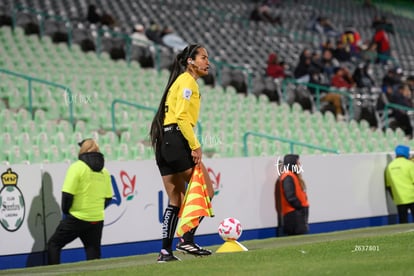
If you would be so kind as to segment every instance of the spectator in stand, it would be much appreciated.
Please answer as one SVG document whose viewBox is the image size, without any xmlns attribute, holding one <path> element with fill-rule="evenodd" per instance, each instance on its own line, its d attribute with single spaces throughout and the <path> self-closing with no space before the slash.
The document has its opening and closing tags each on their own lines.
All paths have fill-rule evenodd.
<svg viewBox="0 0 414 276">
<path fill-rule="evenodd" d="M 360 88 L 370 88 L 375 86 L 375 82 L 370 73 L 370 64 L 371 63 L 367 62 L 366 63 L 362 63 L 358 65 L 358 66 L 354 71 L 352 77 L 355 82 L 357 87 Z"/>
<path fill-rule="evenodd" d="M 340 67 L 335 70 L 335 74 L 333 76 L 331 80 L 331 84 L 333 87 L 340 88 L 345 88 L 348 90 L 354 87 L 355 87 L 355 83 L 349 71 L 346 67 Z"/>
<path fill-rule="evenodd" d="M 250 14 L 250 20 L 253 21 L 259 22 L 260 21 L 269 23 L 282 25 L 282 21 L 280 16 L 272 16 L 270 6 L 265 3 L 263 3 L 258 5 L 254 8 Z"/>
<path fill-rule="evenodd" d="M 163 44 L 162 39 L 162 29 L 160 25 L 152 21 L 151 23 L 150 21 L 150 27 L 145 30 L 145 34 L 148 38 L 150 40 L 156 43 L 157 44 Z"/>
<path fill-rule="evenodd" d="M 134 45 L 143 47 L 147 47 L 152 44 L 151 42 L 145 34 L 145 30 L 143 25 L 141 24 L 135 24 L 131 35 L 132 43 Z"/>
<path fill-rule="evenodd" d="M 390 102 L 398 105 L 406 107 L 413 108 L 412 99 L 411 101 L 412 93 L 408 84 L 403 84 L 398 87 L 397 92 L 392 95 Z M 411 140 L 413 133 L 413 129 L 410 118 L 406 110 L 398 109 L 393 107 L 393 115 L 395 119 L 397 125 L 395 126 L 402 129 L 408 138 L 409 137 Z"/>
<path fill-rule="evenodd" d="M 375 49 L 377 54 L 377 56 L 376 63 L 387 64 L 388 61 L 391 57 L 391 50 L 390 41 L 386 31 L 385 30 L 385 26 L 384 24 L 380 24 L 376 26 L 376 30 L 371 42 L 369 46 L 369 49 Z"/>
<path fill-rule="evenodd" d="M 360 33 L 351 25 L 348 25 L 342 34 L 340 39 L 344 45 L 346 49 L 350 52 L 351 56 L 359 57 L 359 55 L 361 50 L 362 42 Z"/>
<path fill-rule="evenodd" d="M 331 80 L 331 86 L 335 87 L 336 88 L 343 88 L 350 89 L 355 86 L 355 85 L 354 81 L 353 81 L 348 69 L 344 67 L 340 67 L 338 68 L 337 68 L 334 75 Z M 341 94 L 332 92 L 329 92 L 329 93 L 322 97 L 321 100 L 322 102 L 326 102 L 334 106 L 335 110 L 335 114 L 337 118 L 341 119 L 343 114 L 344 114 L 342 106 Z"/>
<path fill-rule="evenodd" d="M 323 67 L 323 72 L 326 76 L 327 79 L 331 79 L 334 73 L 335 69 L 339 67 L 340 65 L 339 61 L 334 57 L 332 51 L 328 49 L 327 49 L 322 52 L 321 63 Z"/>
<path fill-rule="evenodd" d="M 164 45 L 171 49 L 176 53 L 177 53 L 183 50 L 188 44 L 184 39 L 175 32 L 174 32 L 172 28 L 168 27 L 164 27 L 162 31 L 161 32 L 161 40 L 163 44 Z"/>
<path fill-rule="evenodd" d="M 309 82 L 310 76 L 311 61 L 312 57 L 312 53 L 309 48 L 305 48 L 301 53 L 299 57 L 299 61 L 297 65 L 294 70 L 294 78 L 298 80 L 296 81 L 303 82 Z"/>
<path fill-rule="evenodd" d="M 384 93 L 388 93 L 393 94 L 402 83 L 402 73 L 403 73 L 401 68 L 397 67 L 398 68 L 393 68 L 389 69 L 384 77 L 383 76 L 381 88 Z"/>
<path fill-rule="evenodd" d="M 88 6 L 87 18 L 86 18 L 89 23 L 96 24 L 101 22 L 101 16 L 98 12 L 96 6 L 91 4 L 91 5 Z"/>
<path fill-rule="evenodd" d="M 334 58 L 340 62 L 344 62 L 351 61 L 351 54 L 350 50 L 346 46 L 341 40 L 337 40 L 336 44 L 336 48 L 332 51 L 333 55 Z"/>
<path fill-rule="evenodd" d="M 336 28 L 329 18 L 324 16 L 318 16 L 313 22 L 311 26 L 312 30 L 313 30 L 320 34 L 326 35 L 332 37 L 337 37 L 341 34 L 336 30 Z"/>
<path fill-rule="evenodd" d="M 276 53 L 270 53 L 268 57 L 268 59 L 266 71 L 266 75 L 273 78 L 284 78 L 286 77 L 285 70 L 285 66 L 283 62 L 279 62 L 278 59 L 278 57 Z"/>
<path fill-rule="evenodd" d="M 407 77 L 406 82 L 409 86 L 410 90 L 414 93 L 414 75 L 411 75 Z M 413 94 L 412 96 L 414 96 Z"/>
<path fill-rule="evenodd" d="M 325 50 L 329 50 L 333 51 L 335 48 L 335 46 L 331 39 L 328 39 L 322 43 L 321 46 L 321 51 L 323 52 Z"/>
</svg>

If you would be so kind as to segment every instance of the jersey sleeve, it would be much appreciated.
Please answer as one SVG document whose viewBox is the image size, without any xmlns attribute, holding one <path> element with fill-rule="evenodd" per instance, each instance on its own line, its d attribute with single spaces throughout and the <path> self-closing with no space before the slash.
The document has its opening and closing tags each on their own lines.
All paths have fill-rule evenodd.
<svg viewBox="0 0 414 276">
<path fill-rule="evenodd" d="M 192 90 L 188 88 L 183 88 L 181 92 L 177 94 L 176 109 L 176 115 L 177 123 L 179 127 L 181 132 L 187 141 L 191 149 L 194 150 L 200 147 L 201 145 L 196 136 L 193 129 L 193 125 L 191 123 L 192 119 L 189 112 L 191 99 L 193 96 Z"/>
</svg>

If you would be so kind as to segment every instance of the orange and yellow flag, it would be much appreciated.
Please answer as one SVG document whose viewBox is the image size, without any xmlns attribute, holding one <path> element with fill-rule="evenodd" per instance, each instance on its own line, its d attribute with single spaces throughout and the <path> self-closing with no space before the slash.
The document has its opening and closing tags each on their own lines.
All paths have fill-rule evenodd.
<svg viewBox="0 0 414 276">
<path fill-rule="evenodd" d="M 203 216 L 207 216 L 212 217 L 214 216 L 211 203 L 207 191 L 207 186 L 206 186 L 202 170 L 200 166 L 196 166 L 193 173 L 192 177 L 188 185 L 182 206 L 181 205 L 179 216 L 180 220 L 179 224 L 177 228 L 177 235 L 180 236 L 194 228 L 199 225 L 199 218 Z"/>
</svg>

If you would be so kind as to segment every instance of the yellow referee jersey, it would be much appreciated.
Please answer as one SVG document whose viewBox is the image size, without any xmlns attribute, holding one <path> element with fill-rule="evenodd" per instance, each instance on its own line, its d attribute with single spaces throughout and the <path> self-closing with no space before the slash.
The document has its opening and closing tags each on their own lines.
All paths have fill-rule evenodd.
<svg viewBox="0 0 414 276">
<path fill-rule="evenodd" d="M 194 150 L 201 146 L 195 134 L 193 129 L 197 122 L 200 108 L 200 97 L 199 88 L 197 83 L 193 76 L 192 76 L 187 72 L 180 74 L 172 85 L 168 93 L 165 106 L 165 114 L 164 125 L 174 124 L 176 123 L 179 127 L 181 132 L 188 142 L 191 149 Z"/>
</svg>

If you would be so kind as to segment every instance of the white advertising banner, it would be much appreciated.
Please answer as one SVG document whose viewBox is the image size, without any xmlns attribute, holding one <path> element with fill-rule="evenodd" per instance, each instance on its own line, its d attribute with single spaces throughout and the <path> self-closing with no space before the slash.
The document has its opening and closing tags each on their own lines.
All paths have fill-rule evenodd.
<svg viewBox="0 0 414 276">
<path fill-rule="evenodd" d="M 32 203 L 41 199 L 41 170 L 40 165 L 21 165 L 5 166 L 1 165 L 0 170 L 1 177 L 0 200 L 0 255 L 18 254 L 31 252 L 33 247 L 38 247 L 34 240 L 37 233 L 34 227 L 43 224 L 43 217 L 39 217 L 35 215 L 36 211 Z M 32 219 L 33 225 L 27 222 Z"/>
<path fill-rule="evenodd" d="M 363 155 L 314 155 L 301 157 L 303 176 L 306 183 L 310 207 L 310 223 L 371 217 L 388 215 L 383 176 L 384 169 L 389 159 L 386 154 L 365 154 Z M 61 218 L 61 190 L 69 163 L 37 165 L 18 165 L 10 167 L 0 166 L 3 181 L 0 193 L 0 255 L 8 255 L 43 251 L 46 247 L 46 242 L 53 233 Z M 274 184 L 280 172 L 275 163 L 284 156 L 270 158 L 225 158 L 204 160 L 215 189 L 215 195 L 212 202 L 215 217 L 205 219 L 199 228 L 198 234 L 208 234 L 217 233 L 217 228 L 222 219 L 235 216 L 242 224 L 244 230 L 275 227 L 277 223 L 274 200 Z M 154 160 L 143 161 L 107 162 L 106 167 L 111 174 L 114 193 L 113 201 L 105 211 L 106 217 L 102 245 L 144 241 L 161 239 L 161 219 L 168 201 L 159 172 Z M 82 247 L 81 241 L 77 240 L 64 248 L 77 248 Z"/>
</svg>

